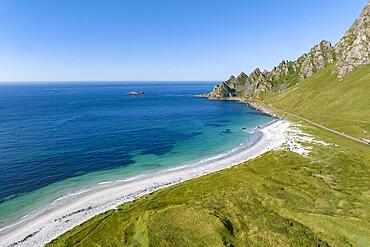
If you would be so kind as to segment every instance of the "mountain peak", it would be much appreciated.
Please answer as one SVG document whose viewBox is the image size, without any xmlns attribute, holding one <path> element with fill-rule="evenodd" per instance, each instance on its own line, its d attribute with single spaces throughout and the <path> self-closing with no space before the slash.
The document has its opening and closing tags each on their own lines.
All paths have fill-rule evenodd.
<svg viewBox="0 0 370 247">
<path fill-rule="evenodd" d="M 309 53 L 305 54 L 304 54 L 303 58 L 298 59 L 298 65 L 299 63 L 301 68 L 300 71 L 300 78 L 301 80 L 306 78 L 312 75 L 323 68 L 328 64 L 332 63 L 334 61 L 335 57 L 334 50 L 330 42 L 323 39 L 320 43 L 314 46 L 310 49 Z"/>
<path fill-rule="evenodd" d="M 240 79 L 248 77 L 244 72 L 241 72 L 237 77 L 237 79 Z"/>
<path fill-rule="evenodd" d="M 233 75 L 231 75 L 228 80 L 234 80 L 235 78 L 235 76 Z"/>
<path fill-rule="evenodd" d="M 351 71 L 355 68 L 370 63 L 370 0 L 360 14 L 349 29 L 345 34 L 338 42 L 335 46 L 335 50 L 337 55 L 337 63 L 335 68 L 338 74 L 338 77 L 341 78 L 346 74 Z"/>
</svg>

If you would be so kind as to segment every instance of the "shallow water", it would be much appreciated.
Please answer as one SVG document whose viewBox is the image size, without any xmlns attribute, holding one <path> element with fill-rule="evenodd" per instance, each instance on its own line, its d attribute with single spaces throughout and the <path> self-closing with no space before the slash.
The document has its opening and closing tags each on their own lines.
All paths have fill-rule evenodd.
<svg viewBox="0 0 370 247">
<path fill-rule="evenodd" d="M 236 148 L 243 144 L 254 143 L 258 137 L 253 130 L 256 126 L 270 122 L 273 118 L 257 112 L 245 105 L 234 102 L 210 101 L 203 98 L 192 98 L 193 94 L 209 92 L 215 83 L 153 83 L 101 83 L 94 82 L 86 84 L 30 85 L 0 85 L 0 226 L 3 226 L 47 204 L 76 192 L 86 190 L 92 185 L 122 179 L 139 174 L 152 172 L 172 167 L 196 162 Z M 127 95 L 126 92 L 135 90 L 145 91 L 145 95 Z"/>
</svg>

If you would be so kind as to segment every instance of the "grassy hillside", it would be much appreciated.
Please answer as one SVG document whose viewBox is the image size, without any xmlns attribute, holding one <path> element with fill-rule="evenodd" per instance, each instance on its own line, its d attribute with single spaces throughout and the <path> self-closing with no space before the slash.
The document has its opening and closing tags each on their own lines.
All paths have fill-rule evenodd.
<svg viewBox="0 0 370 247">
<path fill-rule="evenodd" d="M 370 149 L 364 145 L 355 143 L 306 125 L 304 131 L 312 133 L 326 141 L 337 144 L 337 146 L 313 146 L 312 157 L 303 157 L 287 151 L 273 151 L 236 167 L 182 183 L 159 191 L 96 217 L 70 231 L 47 246 L 330 246 L 370 246 L 370 189 Z"/>
<path fill-rule="evenodd" d="M 307 79 L 302 81 L 283 93 L 280 92 L 263 96 L 263 101 L 279 108 L 306 118 L 338 131 L 360 138 L 370 139 L 370 64 L 357 69 L 348 74 L 340 81 L 332 72 L 333 65 L 331 65 Z"/>
</svg>

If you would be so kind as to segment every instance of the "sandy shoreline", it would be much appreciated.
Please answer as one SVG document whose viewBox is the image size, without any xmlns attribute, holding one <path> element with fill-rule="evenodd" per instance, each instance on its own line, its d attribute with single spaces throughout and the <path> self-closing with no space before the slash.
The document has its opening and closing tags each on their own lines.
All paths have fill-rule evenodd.
<svg viewBox="0 0 370 247">
<path fill-rule="evenodd" d="M 0 231 L 0 246 L 40 246 L 76 226 L 96 215 L 114 208 L 118 205 L 154 191 L 187 180 L 217 171 L 228 168 L 255 157 L 263 153 L 281 146 L 285 141 L 285 134 L 291 123 L 281 120 L 275 122 L 259 130 L 263 136 L 252 146 L 234 151 L 222 156 L 217 156 L 197 163 L 193 165 L 178 167 L 151 174 L 141 175 L 124 180 L 101 183 L 95 188 L 77 193 L 51 204 L 48 208 L 41 212 L 36 213 L 26 217 L 17 223 L 1 230 Z"/>
</svg>

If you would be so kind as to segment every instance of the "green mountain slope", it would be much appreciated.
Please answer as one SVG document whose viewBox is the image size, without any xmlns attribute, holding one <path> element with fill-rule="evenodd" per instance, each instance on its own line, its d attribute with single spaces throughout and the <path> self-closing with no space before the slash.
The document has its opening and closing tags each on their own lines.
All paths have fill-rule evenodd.
<svg viewBox="0 0 370 247">
<path fill-rule="evenodd" d="M 356 69 L 349 73 L 341 80 L 336 77 L 332 72 L 332 66 L 328 66 L 318 73 L 302 81 L 288 90 L 283 92 L 271 93 L 260 98 L 265 102 L 278 108 L 302 116 L 325 126 L 352 136 L 360 138 L 370 139 L 370 65 L 366 65 Z"/>
</svg>

